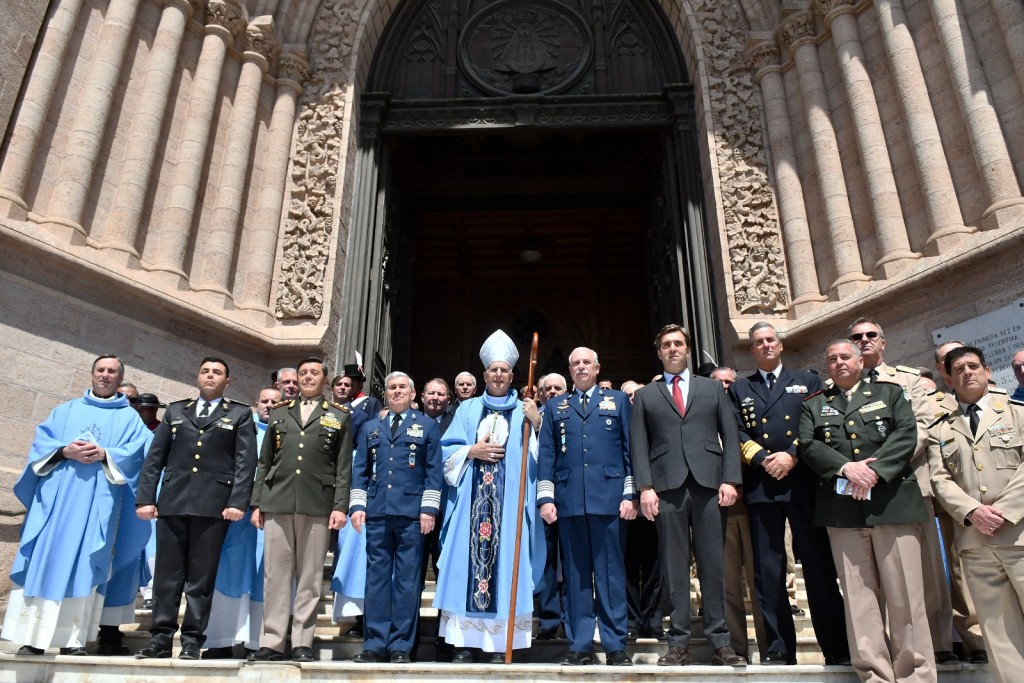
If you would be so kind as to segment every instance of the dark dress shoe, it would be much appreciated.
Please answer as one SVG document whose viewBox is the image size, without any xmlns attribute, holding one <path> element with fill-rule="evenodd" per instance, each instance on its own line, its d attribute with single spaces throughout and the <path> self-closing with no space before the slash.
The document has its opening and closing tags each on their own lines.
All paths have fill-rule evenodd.
<svg viewBox="0 0 1024 683">
<path fill-rule="evenodd" d="M 268 647 L 262 647 L 258 650 L 248 655 L 246 659 L 251 662 L 273 662 L 284 661 L 285 657 L 283 653 Z"/>
<path fill-rule="evenodd" d="M 535 640 L 543 641 L 552 640 L 557 636 L 558 627 L 553 628 L 545 628 L 539 629 L 534 639 Z"/>
<path fill-rule="evenodd" d="M 606 664 L 612 666 L 633 666 L 633 661 L 623 649 L 618 651 L 614 651 L 606 655 Z"/>
<path fill-rule="evenodd" d="M 46 651 L 42 648 L 37 648 L 32 646 L 24 645 L 18 649 L 16 654 L 25 656 L 30 655 L 41 655 Z"/>
<path fill-rule="evenodd" d="M 66 656 L 86 656 L 88 653 L 84 647 L 63 647 L 65 648 L 60 648 L 59 653 Z"/>
<path fill-rule="evenodd" d="M 315 661 L 311 648 L 309 647 L 300 646 L 292 649 L 291 654 L 292 661 L 299 662 L 311 662 Z"/>
<path fill-rule="evenodd" d="M 723 646 L 715 650 L 711 659 L 711 664 L 718 666 L 745 666 L 747 662 L 746 658 L 738 654 L 729 646 Z"/>
<path fill-rule="evenodd" d="M 97 645 L 96 654 L 102 656 L 126 656 L 132 653 L 130 649 L 121 642 L 107 641 L 100 640 Z"/>
<path fill-rule="evenodd" d="M 353 637 L 361 639 L 363 638 L 363 624 L 364 624 L 362 616 L 357 616 L 354 624 L 345 634 L 346 636 Z"/>
<path fill-rule="evenodd" d="M 226 659 L 234 659 L 234 652 L 233 647 L 221 647 L 219 648 L 210 648 L 204 651 L 201 656 L 201 659 L 205 660 Z"/>
<path fill-rule="evenodd" d="M 786 653 L 778 651 L 769 651 L 760 658 L 760 665 L 783 665 L 787 664 L 789 660 Z"/>
<path fill-rule="evenodd" d="M 791 614 L 794 616 L 802 616 L 806 614 L 805 610 L 794 604 L 790 604 Z"/>
<path fill-rule="evenodd" d="M 973 650 L 969 655 L 969 662 L 972 664 L 989 664 L 989 659 L 986 650 Z"/>
<path fill-rule="evenodd" d="M 635 641 L 640 635 L 640 630 L 634 627 L 629 627 L 627 630 L 627 639 L 631 641 Z"/>
<path fill-rule="evenodd" d="M 849 656 L 840 656 L 833 655 L 824 657 L 825 666 L 851 666 L 851 661 Z"/>
<path fill-rule="evenodd" d="M 142 601 L 141 609 L 146 610 L 152 610 L 154 607 L 154 601 L 151 597 L 150 599 L 146 599 Z"/>
<path fill-rule="evenodd" d="M 571 651 L 561 659 L 560 664 L 566 666 L 581 666 L 593 664 L 594 660 L 593 655 L 590 653 L 579 651 Z"/>
<path fill-rule="evenodd" d="M 500 653 L 496 652 L 491 654 L 488 663 L 491 664 L 505 664 L 505 653 Z"/>
<path fill-rule="evenodd" d="M 137 659 L 148 659 L 152 658 L 157 659 L 169 658 L 173 655 L 169 648 L 163 647 L 151 642 L 145 647 L 137 651 L 134 656 Z"/>
<path fill-rule="evenodd" d="M 394 664 L 407 664 L 411 663 L 411 661 L 409 653 L 404 651 L 395 651 L 390 653 L 390 662 Z"/>
<path fill-rule="evenodd" d="M 388 657 L 383 654 L 370 650 L 364 650 L 364 651 L 354 656 L 353 661 L 357 663 L 383 663 L 388 661 Z"/>
<path fill-rule="evenodd" d="M 474 654 L 471 650 L 466 649 L 456 652 L 452 659 L 452 663 L 459 664 L 471 664 L 475 662 Z"/>
<path fill-rule="evenodd" d="M 958 664 L 960 660 L 958 656 L 953 651 L 937 651 L 934 653 L 936 664 L 940 665 L 951 664 Z"/>
<path fill-rule="evenodd" d="M 199 644 L 193 641 L 191 642 L 186 642 L 182 643 L 178 658 L 182 660 L 196 660 L 200 659 L 200 649 Z"/>
<path fill-rule="evenodd" d="M 692 657 L 686 648 L 673 646 L 669 648 L 667 653 L 658 659 L 657 664 L 660 666 L 686 666 L 692 663 Z"/>
<path fill-rule="evenodd" d="M 640 637 L 656 639 L 656 640 L 663 641 L 667 640 L 667 632 L 662 628 L 646 629 L 640 633 Z"/>
<path fill-rule="evenodd" d="M 435 649 L 435 661 L 443 663 L 451 663 L 454 655 L 454 648 L 441 637 L 437 637 L 434 641 Z"/>
</svg>

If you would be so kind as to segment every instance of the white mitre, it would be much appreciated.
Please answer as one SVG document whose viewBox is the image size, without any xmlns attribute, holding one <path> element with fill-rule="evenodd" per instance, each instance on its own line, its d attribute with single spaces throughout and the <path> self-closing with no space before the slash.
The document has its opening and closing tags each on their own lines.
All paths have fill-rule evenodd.
<svg viewBox="0 0 1024 683">
<path fill-rule="evenodd" d="M 496 361 L 505 361 L 510 367 L 514 367 L 520 356 L 513 340 L 505 333 L 499 329 L 489 336 L 480 349 L 479 355 L 485 369 Z"/>
</svg>

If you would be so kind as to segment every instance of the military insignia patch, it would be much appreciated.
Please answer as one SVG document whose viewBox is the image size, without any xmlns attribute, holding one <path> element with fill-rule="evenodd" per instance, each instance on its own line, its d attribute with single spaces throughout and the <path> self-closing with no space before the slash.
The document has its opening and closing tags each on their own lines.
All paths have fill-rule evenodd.
<svg viewBox="0 0 1024 683">
<path fill-rule="evenodd" d="M 870 403 L 858 409 L 858 412 L 862 413 L 862 414 L 879 410 L 886 408 L 886 404 L 882 401 L 878 400 Z"/>
<path fill-rule="evenodd" d="M 830 405 L 826 404 L 822 406 L 820 414 L 822 417 L 829 416 L 839 416 L 841 413 L 836 409 Z"/>
</svg>

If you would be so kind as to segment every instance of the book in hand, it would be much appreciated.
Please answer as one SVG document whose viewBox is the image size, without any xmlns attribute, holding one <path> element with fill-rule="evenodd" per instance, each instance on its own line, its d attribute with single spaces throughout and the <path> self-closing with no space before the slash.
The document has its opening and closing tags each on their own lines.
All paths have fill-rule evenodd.
<svg viewBox="0 0 1024 683">
<path fill-rule="evenodd" d="M 849 480 L 839 476 L 836 480 L 835 490 L 837 494 L 843 495 L 852 496 L 857 486 Z M 871 491 L 869 488 L 867 492 L 866 500 L 871 500 Z"/>
</svg>

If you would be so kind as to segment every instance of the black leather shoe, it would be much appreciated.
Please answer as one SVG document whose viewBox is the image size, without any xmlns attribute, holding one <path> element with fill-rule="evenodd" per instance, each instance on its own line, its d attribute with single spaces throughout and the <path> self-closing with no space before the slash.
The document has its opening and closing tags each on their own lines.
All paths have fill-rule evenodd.
<svg viewBox="0 0 1024 683">
<path fill-rule="evenodd" d="M 806 614 L 805 610 L 794 604 L 790 604 L 791 614 L 794 616 L 802 616 Z"/>
<path fill-rule="evenodd" d="M 769 651 L 760 658 L 760 665 L 784 665 L 788 663 L 788 657 L 785 652 L 777 651 Z"/>
<path fill-rule="evenodd" d="M 346 636 L 353 637 L 361 639 L 363 638 L 363 619 L 360 615 L 356 620 L 354 624 L 345 634 Z"/>
<path fill-rule="evenodd" d="M 22 645 L 18 650 L 16 654 L 25 656 L 32 655 L 41 655 L 46 651 L 42 648 L 37 648 L 32 646 Z"/>
<path fill-rule="evenodd" d="M 825 666 L 851 666 L 851 661 L 849 656 L 836 656 L 825 656 Z"/>
<path fill-rule="evenodd" d="M 191 641 L 182 643 L 178 658 L 182 660 L 196 660 L 200 659 L 200 648 L 197 642 Z"/>
<path fill-rule="evenodd" d="M 979 649 L 979 650 L 972 651 L 969 655 L 969 662 L 972 664 L 989 664 L 989 659 L 986 650 Z"/>
<path fill-rule="evenodd" d="M 393 651 L 390 655 L 390 662 L 393 664 L 407 664 L 412 663 L 408 652 L 402 651 Z"/>
<path fill-rule="evenodd" d="M 729 646 L 723 646 L 715 650 L 711 659 L 711 664 L 717 666 L 745 666 L 747 662 L 746 658 L 738 654 Z"/>
<path fill-rule="evenodd" d="M 297 662 L 311 662 L 315 661 L 314 658 L 313 653 L 310 647 L 300 646 L 292 649 L 291 656 L 292 661 Z"/>
<path fill-rule="evenodd" d="M 571 651 L 561 659 L 560 664 L 566 666 L 580 666 L 593 664 L 594 659 L 592 654 L 590 653 L 579 651 Z"/>
<path fill-rule="evenodd" d="M 475 662 L 474 654 L 471 650 L 466 649 L 456 652 L 452 659 L 452 663 L 459 664 L 471 664 Z"/>
<path fill-rule="evenodd" d="M 273 662 L 284 661 L 285 658 L 283 653 L 268 647 L 262 647 L 258 650 L 248 655 L 246 659 L 251 662 Z"/>
<path fill-rule="evenodd" d="M 623 649 L 618 651 L 614 651 L 606 655 L 606 664 L 610 666 L 633 666 L 633 661 Z"/>
<path fill-rule="evenodd" d="M 205 660 L 228 659 L 234 659 L 234 651 L 232 647 L 221 647 L 219 648 L 210 648 L 204 651 L 201 656 L 201 659 Z"/>
<path fill-rule="evenodd" d="M 63 647 L 65 648 L 60 648 L 59 653 L 66 656 L 86 656 L 88 653 L 84 647 Z"/>
<path fill-rule="evenodd" d="M 634 627 L 629 627 L 627 630 L 627 640 L 631 641 L 635 641 L 636 639 L 640 637 L 640 630 Z"/>
<path fill-rule="evenodd" d="M 541 641 L 552 640 L 556 637 L 558 629 L 557 627 L 553 628 L 547 628 L 539 629 L 534 639 Z"/>
<path fill-rule="evenodd" d="M 96 654 L 100 656 L 126 656 L 132 653 L 130 649 L 121 642 L 100 640 L 97 645 Z"/>
<path fill-rule="evenodd" d="M 384 655 L 371 650 L 364 650 L 364 651 L 354 656 L 353 661 L 357 663 L 384 663 L 389 659 Z"/>
<path fill-rule="evenodd" d="M 951 664 L 958 664 L 960 660 L 958 656 L 953 651 L 937 651 L 934 653 L 936 664 L 940 665 Z"/>
<path fill-rule="evenodd" d="M 662 641 L 667 640 L 667 632 L 662 628 L 646 629 L 640 633 L 640 637 L 645 638 L 650 638 Z"/>
<path fill-rule="evenodd" d="M 151 642 L 146 646 L 135 653 L 134 658 L 139 659 L 147 659 L 151 658 L 158 659 L 169 658 L 173 655 L 169 648 L 163 647 Z"/>
<path fill-rule="evenodd" d="M 141 609 L 146 610 L 152 610 L 154 607 L 154 601 L 151 597 L 150 599 L 146 599 L 142 601 Z"/>
<path fill-rule="evenodd" d="M 488 662 L 490 664 L 505 664 L 505 653 L 501 653 L 495 652 L 490 655 Z"/>
</svg>

